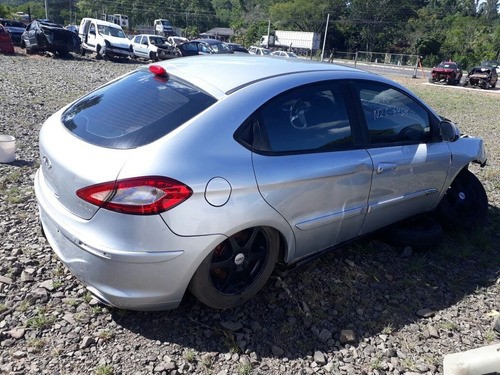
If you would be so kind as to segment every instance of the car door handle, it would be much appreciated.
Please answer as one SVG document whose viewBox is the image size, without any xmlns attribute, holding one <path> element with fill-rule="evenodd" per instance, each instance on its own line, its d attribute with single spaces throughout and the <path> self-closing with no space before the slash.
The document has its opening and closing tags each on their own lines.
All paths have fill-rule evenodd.
<svg viewBox="0 0 500 375">
<path fill-rule="evenodd" d="M 395 163 L 379 163 L 376 170 L 377 174 L 381 174 L 386 171 L 391 171 L 396 169 L 398 165 Z"/>
</svg>

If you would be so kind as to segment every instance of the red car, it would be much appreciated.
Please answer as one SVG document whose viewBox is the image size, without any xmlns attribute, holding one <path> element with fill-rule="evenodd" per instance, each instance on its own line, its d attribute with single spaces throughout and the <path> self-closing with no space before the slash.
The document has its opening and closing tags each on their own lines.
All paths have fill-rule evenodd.
<svg viewBox="0 0 500 375">
<path fill-rule="evenodd" d="M 460 64 L 455 62 L 447 61 L 441 63 L 432 69 L 431 74 L 432 76 L 429 80 L 429 82 L 434 83 L 443 83 L 453 85 L 459 84 L 461 80 L 462 76 L 462 70 Z"/>
</svg>

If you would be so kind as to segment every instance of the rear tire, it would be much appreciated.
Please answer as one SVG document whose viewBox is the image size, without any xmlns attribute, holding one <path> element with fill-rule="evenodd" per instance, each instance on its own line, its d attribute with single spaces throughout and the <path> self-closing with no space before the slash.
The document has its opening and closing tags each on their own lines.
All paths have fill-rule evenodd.
<svg viewBox="0 0 500 375">
<path fill-rule="evenodd" d="M 486 192 L 482 184 L 474 174 L 465 168 L 456 177 L 443 197 L 437 209 L 437 215 L 443 226 L 453 229 L 460 229 L 465 231 L 469 231 L 480 226 L 483 226 L 486 222 L 488 210 L 488 200 Z"/>
<path fill-rule="evenodd" d="M 212 308 L 221 309 L 231 308 L 242 304 L 255 295 L 265 284 L 272 273 L 278 256 L 279 248 L 279 236 L 273 229 L 265 227 L 254 227 L 237 233 L 224 241 L 213 250 L 201 263 L 190 282 L 189 289 L 194 296 L 202 303 Z"/>
</svg>

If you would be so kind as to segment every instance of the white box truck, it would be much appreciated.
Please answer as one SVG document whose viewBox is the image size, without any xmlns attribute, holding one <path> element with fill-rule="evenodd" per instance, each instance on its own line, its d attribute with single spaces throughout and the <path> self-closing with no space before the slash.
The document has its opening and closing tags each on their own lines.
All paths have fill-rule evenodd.
<svg viewBox="0 0 500 375">
<path fill-rule="evenodd" d="M 261 39 L 260 44 L 261 47 L 269 47 L 280 48 L 307 49 L 313 51 L 320 49 L 320 35 L 314 32 L 292 31 L 280 30 L 276 30 L 274 35 L 270 35 L 268 41 L 268 36 L 264 35 Z"/>
<path fill-rule="evenodd" d="M 167 37 L 169 36 L 176 35 L 176 34 L 173 29 L 171 22 L 167 19 L 158 19 L 154 20 L 154 31 L 156 35 L 159 35 Z"/>
</svg>

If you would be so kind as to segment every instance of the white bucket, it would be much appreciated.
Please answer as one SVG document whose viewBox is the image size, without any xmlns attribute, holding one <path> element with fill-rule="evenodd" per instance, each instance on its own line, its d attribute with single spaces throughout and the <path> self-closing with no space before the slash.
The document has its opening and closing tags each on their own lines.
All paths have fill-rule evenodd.
<svg viewBox="0 0 500 375">
<path fill-rule="evenodd" d="M 14 161 L 15 159 L 15 137 L 14 137 L 10 135 L 0 135 L 0 163 L 9 163 Z"/>
</svg>

